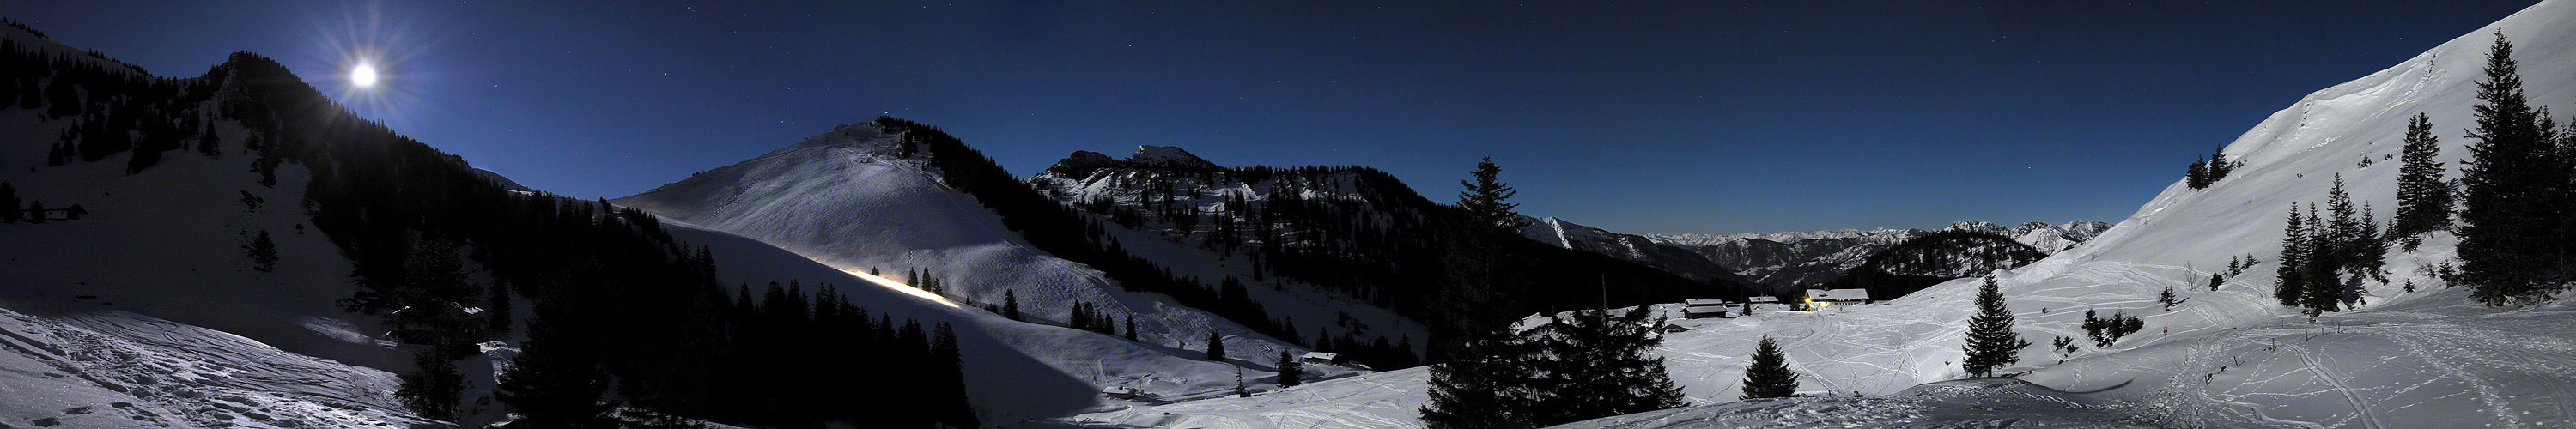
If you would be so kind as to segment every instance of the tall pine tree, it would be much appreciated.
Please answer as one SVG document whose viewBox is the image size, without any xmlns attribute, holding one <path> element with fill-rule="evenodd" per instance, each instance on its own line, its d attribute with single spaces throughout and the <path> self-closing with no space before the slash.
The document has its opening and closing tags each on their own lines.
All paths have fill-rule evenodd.
<svg viewBox="0 0 2576 429">
<path fill-rule="evenodd" d="M 1302 363 L 1287 351 L 1283 350 L 1279 354 L 1276 364 L 1277 370 L 1277 384 L 1281 387 L 1291 387 L 1302 384 L 1304 372 L 1302 367 Z"/>
<path fill-rule="evenodd" d="M 1501 169 L 1487 157 L 1476 165 L 1459 196 L 1460 220 L 1447 229 L 1449 250 L 1443 261 L 1446 275 L 1433 305 L 1433 360 L 1443 362 L 1434 366 L 1429 386 L 1431 401 L 1418 411 L 1424 421 L 1433 429 L 1531 427 L 1530 418 L 1513 412 L 1518 400 L 1508 391 L 1515 384 L 1514 375 L 1529 372 L 1517 358 L 1516 347 L 1502 331 L 1506 321 L 1490 307 L 1497 296 L 1508 296 L 1515 286 L 1506 270 L 1515 265 L 1506 246 L 1526 223 L 1513 211 L 1517 204 L 1506 202 L 1517 192 L 1498 179 Z"/>
<path fill-rule="evenodd" d="M 2517 63 L 2512 57 L 2513 45 L 2499 29 L 2491 46 L 2473 110 L 2476 125 L 2468 132 L 2470 156 L 2463 168 L 2458 256 L 2462 261 L 2457 279 L 2474 288 L 2474 296 L 2488 306 L 2538 300 L 2566 283 L 2547 280 L 2544 274 L 2560 271 L 2566 259 L 2564 236 L 2558 232 L 2562 207 L 2559 195 L 2567 180 L 2561 152 L 2545 139 L 2543 118 L 2525 97 Z"/>
<path fill-rule="evenodd" d="M 1221 337 L 1217 332 L 1211 331 L 1208 336 L 1205 349 L 1206 353 L 1206 359 L 1210 361 L 1223 362 L 1226 358 L 1226 351 Z"/>
<path fill-rule="evenodd" d="M 1002 315 L 1011 320 L 1017 321 L 1022 319 L 1021 313 L 1016 295 L 1015 290 L 1006 289 L 1005 299 L 1002 308 Z"/>
<path fill-rule="evenodd" d="M 1782 398 L 1795 396 L 1798 385 L 1798 376 L 1789 367 L 1784 353 L 1770 336 L 1762 337 L 1749 365 L 1745 372 L 1746 377 L 1742 384 L 1743 399 Z"/>
<path fill-rule="evenodd" d="M 2449 227 L 2451 223 L 2452 197 L 2449 186 L 2443 181 L 2444 163 L 2435 160 L 2441 153 L 2438 138 L 2432 132 L 2432 125 L 2427 114 L 2420 113 L 2409 121 L 2405 134 L 2396 194 L 2399 203 L 2390 235 L 2404 238 L 2405 247 L 2412 250 L 2420 241 L 2418 235 Z"/>
<path fill-rule="evenodd" d="M 2311 237 L 2306 219 L 2297 204 L 2293 203 L 2287 219 L 2287 225 L 2281 255 L 2277 258 L 2281 263 L 2276 268 L 2276 279 L 2274 297 L 2283 306 L 2297 306 L 2299 296 L 2305 285 L 2304 276 L 2310 253 L 2308 248 L 2314 244 L 2309 241 Z"/>
<path fill-rule="evenodd" d="M 1983 282 L 1976 297 L 1977 314 L 1970 319 L 1965 341 L 1963 365 L 1967 373 L 1975 377 L 1991 377 L 1997 369 L 2018 362 L 2018 352 L 2031 344 L 2013 331 L 2014 316 L 2006 306 L 1998 285 L 1993 277 L 1989 276 Z"/>
</svg>

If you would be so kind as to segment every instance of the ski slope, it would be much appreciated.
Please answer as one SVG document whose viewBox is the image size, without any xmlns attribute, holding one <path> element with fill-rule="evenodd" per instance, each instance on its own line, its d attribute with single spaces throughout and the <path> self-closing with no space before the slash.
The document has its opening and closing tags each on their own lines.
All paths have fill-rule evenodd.
<svg viewBox="0 0 2576 429">
<path fill-rule="evenodd" d="M 1950 408 L 1890 395 L 1961 377 L 1959 349 L 1977 279 L 1954 280 L 1891 302 L 1679 323 L 1694 330 L 1669 335 L 1663 350 L 1674 377 L 1697 407 L 1575 424 L 1567 427 L 2119 427 L 2136 424 L 2195 427 L 2497 427 L 2576 428 L 2576 319 L 2566 303 L 2524 308 L 2483 308 L 2429 274 L 2434 265 L 2450 259 L 2454 237 L 2435 233 L 2419 250 L 2389 254 L 2390 283 L 2371 283 L 2359 309 L 2308 320 L 2268 296 L 2288 206 L 2322 201 L 2338 173 L 2357 201 L 2390 215 L 2403 121 L 2421 111 L 2432 116 L 2453 171 L 2468 154 L 2463 136 L 2491 32 L 2501 28 L 2516 43 L 2528 94 L 2538 106 L 2576 107 L 2576 2 L 2554 0 L 2542 3 L 2381 72 L 2311 94 L 2261 122 L 2223 150 L 2245 166 L 2206 190 L 2191 190 L 2178 181 L 2103 234 L 2031 265 L 1996 273 L 2024 338 L 2034 343 L 2007 372 L 2046 388 L 2075 393 L 1997 399 L 1990 407 L 2070 409 L 2038 418 Z M 1373 418 L 1402 422 L 1422 397 L 1416 383 L 1331 401 L 1293 402 L 1284 396 L 1270 404 L 1176 404 L 1077 417 L 1110 424 L 1146 426 L 1162 421 L 1227 422 L 1206 427 L 1291 427 L 1271 420 L 1216 419 L 1254 408 L 1273 415 L 1324 414 L 1382 402 Z M 1735 403 L 1753 344 L 1765 335 L 1781 340 L 1809 398 Z M 2081 323 L 2085 310 L 2142 316 L 2147 327 L 2106 348 L 2084 341 Z M 2266 261 L 2210 291 L 2206 279 L 2235 258 L 2249 255 Z M 2060 335 L 2081 340 L 2081 350 L 2061 355 L 2047 346 Z M 2186 300 L 2168 312 L 2154 298 L 2170 286 Z M 1310 388 L 1365 391 L 1335 379 Z"/>
</svg>

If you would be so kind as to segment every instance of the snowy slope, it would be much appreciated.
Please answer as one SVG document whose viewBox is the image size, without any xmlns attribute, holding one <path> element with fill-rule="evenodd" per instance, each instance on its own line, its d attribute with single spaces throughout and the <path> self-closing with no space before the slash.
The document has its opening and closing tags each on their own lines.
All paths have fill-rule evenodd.
<svg viewBox="0 0 2576 429">
<path fill-rule="evenodd" d="M 1235 366 L 1195 359 L 1196 354 L 1163 344 L 1139 343 L 1081 330 L 1012 321 L 977 308 L 954 306 L 950 301 L 924 296 L 919 290 L 891 280 L 834 268 L 757 240 L 690 224 L 668 222 L 675 237 L 690 244 L 708 246 L 717 258 L 719 279 L 726 284 L 764 284 L 772 280 L 837 285 L 848 300 L 872 313 L 919 320 L 925 324 L 951 323 L 958 328 L 960 348 L 966 361 L 969 394 L 987 422 L 1009 422 L 1035 417 L 1060 415 L 1093 407 L 1100 386 L 1129 386 L 1163 397 L 1183 397 L 1231 391 Z M 1251 378 L 1269 375 L 1265 369 L 1250 369 Z"/>
<path fill-rule="evenodd" d="M 1001 355 L 1023 355 L 1045 367 L 1045 377 L 1070 377 L 1088 385 L 1136 387 L 1161 398 L 1203 395 L 1233 388 L 1232 366 L 1198 361 L 1210 331 L 1225 335 L 1230 362 L 1262 376 L 1279 351 L 1305 352 L 1207 312 L 1175 304 L 1165 296 L 1125 292 L 1094 269 L 1034 250 L 971 197 L 943 186 L 922 160 L 902 158 L 892 146 L 898 137 L 870 124 L 849 125 L 740 163 L 704 172 L 645 193 L 613 200 L 682 223 L 771 245 L 818 265 L 796 269 L 805 276 L 859 276 L 878 268 L 895 281 L 907 270 L 929 269 L 949 286 L 949 296 L 940 297 L 889 281 L 874 282 L 891 291 L 946 307 L 942 312 L 971 314 L 975 323 L 960 330 L 981 330 Z M 1002 320 L 976 307 L 1003 302 L 1006 290 L 1015 294 L 1029 319 L 1061 325 L 1077 300 L 1121 318 L 1134 315 L 1141 344 L 1076 330 Z M 1251 288 L 1273 314 L 1326 322 L 1342 309 L 1398 333 L 1421 328 L 1394 324 L 1399 318 L 1385 312 L 1369 313 L 1360 304 L 1266 288 Z M 1148 258 L 1219 261 L 1211 256 L 1173 254 L 1193 251 L 1126 231 L 1117 231 L 1128 250 Z M 981 392 L 1000 396 L 1033 395 L 1010 390 L 1012 377 L 1032 376 L 1033 367 L 970 376 Z M 1184 275 L 1223 267 L 1175 266 Z M 738 282 L 763 283 L 772 279 L 747 274 Z M 1093 390 L 1071 395 L 1087 406 Z M 1024 418 L 1041 407 L 1027 407 L 1010 416 Z M 720 265 L 733 259 L 719 253 Z"/>
<path fill-rule="evenodd" d="M 1102 204 L 1139 213 L 1135 223 L 1121 228 L 1114 217 L 1091 212 L 1130 253 L 1173 270 L 1175 274 L 1211 281 L 1232 276 L 1247 284 L 1253 299 L 1272 317 L 1287 316 L 1302 331 L 1315 330 L 1365 341 L 1383 337 L 1391 341 L 1427 338 L 1427 331 L 1419 323 L 1380 306 L 1298 280 L 1257 272 L 1254 251 L 1211 244 L 1208 231 L 1182 228 L 1147 206 L 1187 207 L 1210 219 L 1227 213 L 1222 202 L 1235 197 L 1247 204 L 1268 204 L 1284 189 L 1294 188 L 1298 198 L 1311 201 L 1333 201 L 1350 205 L 1374 220 L 1388 221 L 1400 216 L 1391 214 L 1372 183 L 1361 173 L 1342 171 L 1299 177 L 1306 180 L 1292 185 L 1272 174 L 1267 180 L 1245 181 L 1241 170 L 1229 169 L 1178 147 L 1143 145 L 1123 159 L 1089 151 L 1077 151 L 1038 174 L 1022 180 L 1060 203 L 1072 205 Z M 1159 190 L 1148 194 L 1137 188 Z"/>
<path fill-rule="evenodd" d="M 2471 304 L 2463 290 L 2444 288 L 2425 268 L 2450 258 L 2451 236 L 2436 234 L 2419 251 L 2389 255 L 2392 284 L 2372 284 L 2361 310 L 2326 315 L 2312 322 L 2270 301 L 2271 265 L 2259 265 L 2212 292 L 2205 279 L 2235 256 L 2275 260 L 2288 204 L 2322 201 L 2334 174 L 2341 173 L 2358 200 L 2382 209 L 2393 207 L 2394 161 L 2359 168 L 2355 160 L 2395 154 L 2405 118 L 2426 111 L 2443 131 L 2466 128 L 2474 86 L 2492 30 L 2502 27 L 2517 44 L 2529 94 L 2538 105 L 2576 107 L 2576 2 L 2550 0 L 2381 72 L 2311 94 L 2260 123 L 2224 150 L 2247 167 L 2205 190 L 2190 190 L 2178 181 L 2100 237 L 1998 276 L 2023 337 L 2035 343 L 2008 372 L 2030 372 L 2022 379 L 2119 407 L 2071 411 L 2072 422 L 1939 412 L 1901 401 L 1848 408 L 1868 401 L 1831 397 L 1733 404 L 1753 343 L 1765 335 L 1782 341 L 1808 395 L 1885 397 L 1928 383 L 1958 378 L 1961 339 L 1976 280 L 1951 281 L 1881 305 L 1832 306 L 1824 311 L 1683 322 L 1695 330 L 1670 335 L 1664 349 L 1675 378 L 1701 407 L 1579 427 L 1793 427 L 1830 422 L 1861 411 L 1893 411 L 1839 427 L 1887 427 L 1942 414 L 1958 418 L 1902 427 L 2109 427 L 2143 421 L 2159 426 L 2228 427 L 2576 427 L 2576 336 L 2570 304 L 2502 309 Z M 2146 329 L 2103 349 L 2086 344 L 2062 356 L 2046 347 L 2052 337 L 2080 337 L 2084 310 L 2144 316 Z M 1361 403 L 1418 401 L 1420 385 L 1391 385 L 1380 395 L 1265 407 L 1272 413 L 1342 409 Z M 2452 131 L 2444 134 L 2445 159 L 2465 158 L 2467 141 Z M 2167 286 L 2187 301 L 2167 312 L 2153 300 Z M 2045 407 L 2061 398 L 2008 401 L 2010 407 Z M 1199 411 L 1177 405 L 1160 407 L 1177 414 Z M 2406 280 L 2423 287 L 2414 293 L 2401 291 Z"/>
<path fill-rule="evenodd" d="M 308 219 L 297 205 L 306 171 L 295 164 L 281 168 L 279 187 L 261 187 L 238 154 L 245 131 L 228 121 L 214 124 L 233 156 L 213 160 L 182 150 L 139 174 L 125 175 L 126 154 L 56 167 L 44 166 L 45 152 L 67 121 L 44 121 L 36 111 L 0 108 L 0 181 L 11 182 L 22 199 L 58 207 L 79 204 L 91 214 L 78 220 L 58 220 L 42 224 L 0 222 L 0 285 L 0 424 L 12 427 L 403 427 L 419 421 L 390 397 L 395 375 L 372 368 L 402 367 L 406 353 L 370 336 L 383 331 L 370 317 L 344 313 L 331 303 L 352 291 L 351 266 L 319 232 L 298 233 Z M 253 272 L 242 247 L 261 229 L 273 234 L 282 258 L 274 272 Z M 14 28 L 0 27 L 0 37 L 44 49 L 71 50 Z"/>
</svg>

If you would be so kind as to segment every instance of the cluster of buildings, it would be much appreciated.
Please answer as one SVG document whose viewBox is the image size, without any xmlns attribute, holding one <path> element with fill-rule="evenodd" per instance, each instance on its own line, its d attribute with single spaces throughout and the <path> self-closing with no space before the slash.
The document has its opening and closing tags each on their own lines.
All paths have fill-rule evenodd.
<svg viewBox="0 0 2576 429">
<path fill-rule="evenodd" d="M 1777 297 L 1756 295 L 1739 302 L 1718 298 L 1689 299 L 1685 301 L 1684 319 L 1731 318 L 1752 314 L 1759 305 L 1776 305 L 1782 303 Z M 1867 289 L 1808 289 L 1796 302 L 1788 303 L 1791 307 L 1812 311 L 1836 304 L 1865 304 L 1871 302 Z"/>
</svg>

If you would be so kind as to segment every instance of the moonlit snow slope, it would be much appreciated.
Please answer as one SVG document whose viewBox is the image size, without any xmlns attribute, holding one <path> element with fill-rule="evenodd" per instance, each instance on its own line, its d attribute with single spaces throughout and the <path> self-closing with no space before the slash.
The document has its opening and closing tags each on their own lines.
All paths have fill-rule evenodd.
<svg viewBox="0 0 2576 429">
<path fill-rule="evenodd" d="M 0 307 L 0 426 L 94 428 L 191 427 L 404 427 L 420 422 L 391 398 L 396 376 L 374 368 L 400 367 L 406 353 L 370 336 L 383 331 L 371 318 L 344 313 L 331 304 L 351 291 L 350 265 L 319 232 L 297 233 L 297 225 L 310 221 L 297 204 L 306 172 L 300 165 L 282 166 L 278 187 L 262 187 L 237 154 L 246 132 L 228 120 L 213 123 L 232 156 L 217 160 L 179 151 L 139 174 L 125 175 L 126 154 L 56 167 L 43 166 L 45 152 L 67 121 L 43 121 L 36 110 L 0 109 L 0 181 L 12 183 L 21 198 L 59 208 L 78 203 L 91 213 L 79 220 L 0 224 Z M 261 229 L 273 233 L 281 258 L 275 272 L 253 272 L 242 248 Z M 2 25 L 0 36 L 39 49 L 79 52 Z M 254 208 L 245 199 L 265 201 Z"/>
<path fill-rule="evenodd" d="M 718 264 L 764 264 L 727 277 L 728 282 L 756 284 L 793 277 L 850 287 L 872 269 L 883 269 L 862 306 L 902 316 L 925 311 L 968 323 L 959 327 L 967 348 L 971 394 L 989 423 L 1058 415 L 1097 405 L 1099 387 L 1132 387 L 1159 401 L 1230 393 L 1238 366 L 1256 384 L 1270 375 L 1271 361 L 1280 351 L 1306 352 L 1221 318 L 1156 295 L 1125 292 L 1091 268 L 1033 250 L 970 196 L 946 188 L 922 160 L 898 157 L 891 145 L 897 137 L 869 124 L 850 125 L 735 165 L 704 172 L 646 193 L 612 201 L 704 229 L 682 228 L 682 240 L 718 243 Z M 1135 315 L 1140 342 L 1059 327 L 1076 300 L 1094 304 L 1117 316 Z M 1316 322 L 1333 320 L 1323 304 L 1293 305 L 1327 300 L 1253 287 L 1275 315 L 1288 314 Z M 950 296 L 936 297 L 900 283 L 906 270 L 927 268 L 947 283 Z M 1190 250 L 1122 230 L 1130 250 L 1151 259 Z M 1012 322 L 980 309 L 977 304 L 1000 304 L 1006 290 L 1015 294 L 1032 323 Z M 1229 363 L 1199 361 L 1210 330 L 1226 335 Z M 1077 382 L 1082 390 L 1028 388 L 1026 380 Z M 1325 368 L 1322 375 L 1347 375 L 1349 369 Z M 755 257 L 731 256 L 726 247 L 739 248 Z M 1181 273 L 1211 268 L 1182 266 Z M 907 310 L 926 302 L 937 307 Z"/>
<path fill-rule="evenodd" d="M 2362 308 L 2307 321 L 2268 296 L 2288 205 L 2323 201 L 2334 175 L 2341 174 L 2356 200 L 2390 214 L 2403 121 L 2418 112 L 2431 114 L 2454 172 L 2466 154 L 2469 108 L 2493 29 L 2500 28 L 2516 43 L 2528 92 L 2537 105 L 2576 107 L 2576 2 L 2547 1 L 2376 74 L 2311 94 L 2261 122 L 2224 150 L 2245 167 L 2207 190 L 2191 190 L 2177 182 L 2102 235 L 2033 264 L 1998 274 L 2023 337 L 2035 343 L 2008 372 L 2059 393 L 1976 394 L 1993 409 L 2045 410 L 2038 416 L 1942 405 L 1953 396 L 1924 397 L 1919 385 L 1958 378 L 1961 337 L 1977 280 L 1956 280 L 1886 303 L 1681 323 L 1695 330 L 1669 336 L 1664 350 L 1675 377 L 1698 407 L 1586 422 L 1569 427 L 1642 428 L 1763 427 L 2121 427 L 2134 424 L 2173 427 L 2576 427 L 2576 313 L 2565 303 L 2526 308 L 2488 308 L 2469 302 L 2465 289 L 2447 288 L 2425 268 L 2450 258 L 2454 237 L 2436 233 L 2418 251 L 2389 253 L 2390 284 L 2372 283 Z M 1176 421 L 1209 422 L 1208 427 L 1303 427 L 1288 421 L 1239 419 L 1250 409 L 1277 416 L 1361 412 L 1378 421 L 1407 421 L 1423 395 L 1417 378 L 1384 383 L 1375 393 L 1305 401 L 1283 395 L 1268 403 L 1185 403 L 1085 417 L 1130 424 Z M 1738 383 L 1755 341 L 1765 335 L 1781 340 L 1809 398 L 1737 403 Z M 2084 310 L 2144 316 L 2146 329 L 2104 349 L 2086 342 L 2079 351 L 2062 357 L 2047 346 L 2055 336 L 2080 337 Z M 2210 273 L 2247 254 L 2266 261 L 2212 291 L 2204 286 Z M 1322 382 L 1298 389 L 1366 392 L 1354 379 Z M 2187 301 L 2168 312 L 2153 299 L 2169 285 Z M 2403 293 L 2407 280 L 2421 289 Z"/>
</svg>

